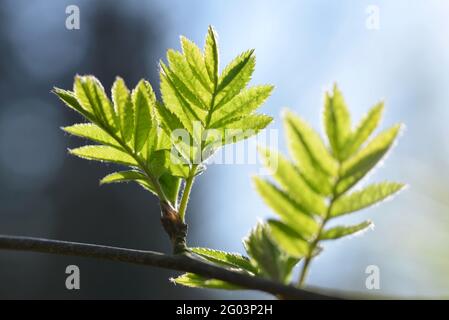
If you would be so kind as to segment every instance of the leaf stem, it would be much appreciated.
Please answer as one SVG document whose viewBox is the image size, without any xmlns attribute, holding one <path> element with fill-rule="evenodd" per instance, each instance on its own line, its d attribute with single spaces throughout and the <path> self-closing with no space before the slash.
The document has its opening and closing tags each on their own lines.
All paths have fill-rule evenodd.
<svg viewBox="0 0 449 320">
<path fill-rule="evenodd" d="M 186 180 L 185 185 L 182 196 L 178 213 L 180 217 L 182 222 L 185 222 L 185 214 L 191 191 L 194 182 L 196 171 L 198 165 L 193 165 L 188 178 Z"/>
<path fill-rule="evenodd" d="M 330 202 L 330 204 L 322 221 L 319 227 L 319 229 L 315 238 L 311 244 L 309 248 L 309 250 L 308 254 L 305 259 L 304 262 L 302 270 L 300 274 L 298 285 L 299 287 L 303 287 L 307 276 L 310 265 L 311 262 L 314 257 L 314 252 L 318 245 L 320 240 L 321 234 L 327 222 L 331 212 L 332 206 L 335 201 L 333 197 Z"/>
<path fill-rule="evenodd" d="M 316 235 L 314 239 L 310 245 L 308 254 L 305 259 L 299 278 L 298 287 L 304 287 L 306 278 L 310 267 L 311 262 L 315 255 L 314 253 L 319 244 L 320 239 L 323 231 L 326 224 L 330 218 L 331 211 L 333 206 L 335 202 L 339 197 L 336 191 L 336 187 L 340 180 L 340 167 L 338 170 L 338 175 L 333 186 L 332 194 L 329 201 L 329 206 L 328 206 L 324 216 L 321 221 L 319 228 Z"/>
</svg>

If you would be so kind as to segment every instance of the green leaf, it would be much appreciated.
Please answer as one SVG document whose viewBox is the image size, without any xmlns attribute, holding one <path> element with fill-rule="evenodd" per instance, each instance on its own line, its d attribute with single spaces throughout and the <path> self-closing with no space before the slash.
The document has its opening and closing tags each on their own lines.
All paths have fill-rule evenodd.
<svg viewBox="0 0 449 320">
<path fill-rule="evenodd" d="M 117 119 L 114 108 L 111 102 L 107 96 L 103 87 L 99 80 L 95 77 L 91 76 L 88 81 L 91 81 L 93 87 L 95 99 L 98 105 L 105 122 L 109 127 L 113 129 L 113 131 L 117 131 L 118 126 Z"/>
<path fill-rule="evenodd" d="M 107 146 L 101 146 L 89 145 L 69 150 L 69 153 L 84 159 L 100 161 L 111 162 L 123 165 L 132 166 L 138 167 L 138 164 L 133 157 L 124 152 L 117 149 L 113 147 Z"/>
<path fill-rule="evenodd" d="M 200 113 L 203 110 L 208 110 L 210 106 L 211 94 L 206 90 L 192 71 L 188 64 L 185 57 L 179 52 L 172 50 L 167 50 L 167 57 L 170 67 L 170 71 L 165 67 L 165 72 L 180 95 L 192 105 L 196 113 Z"/>
<path fill-rule="evenodd" d="M 189 250 L 203 257 L 210 261 L 227 267 L 238 268 L 248 271 L 252 273 L 256 273 L 257 271 L 251 263 L 249 258 L 237 253 L 231 253 L 213 249 L 196 247 L 197 248 L 189 248 Z"/>
<path fill-rule="evenodd" d="M 98 119 L 99 113 L 98 108 L 95 107 L 93 98 L 89 88 L 86 82 L 88 78 L 77 75 L 75 77 L 73 91 L 76 98 L 79 104 L 88 114 L 92 114 L 95 120 L 100 120 Z"/>
<path fill-rule="evenodd" d="M 176 176 L 172 176 L 171 173 L 163 173 L 159 179 L 159 182 L 163 191 L 165 195 L 168 199 L 174 206 L 175 207 L 177 207 L 177 203 L 179 191 L 181 184 L 181 180 L 180 178 Z"/>
<path fill-rule="evenodd" d="M 204 57 L 200 49 L 191 41 L 185 37 L 181 36 L 181 42 L 183 53 L 189 66 L 192 73 L 198 80 L 202 85 L 208 92 L 212 92 L 212 88 L 207 69 L 205 64 Z"/>
<path fill-rule="evenodd" d="M 312 128 L 302 119 L 289 111 L 284 112 L 284 124 L 286 132 L 286 137 L 289 142 L 289 148 L 290 152 L 297 162 L 300 167 L 302 163 L 306 163 L 317 171 L 321 171 L 327 175 L 331 176 L 335 176 L 337 172 L 337 164 L 328 151 L 322 140 L 316 131 Z"/>
<path fill-rule="evenodd" d="M 370 185 L 361 190 L 354 192 L 350 194 L 341 196 L 337 201 L 333 204 L 331 212 L 331 216 L 334 217 L 342 215 L 362 209 L 370 206 L 381 201 L 394 194 L 403 188 L 405 184 L 390 182 L 379 183 Z"/>
<path fill-rule="evenodd" d="M 335 161 L 330 155 L 318 134 L 304 121 L 300 118 L 296 116 L 291 112 L 284 112 L 284 125 L 289 152 L 293 158 L 298 169 L 309 186 L 317 193 L 326 196 L 332 193 L 332 177 L 336 176 L 337 169 L 337 165 Z"/>
<path fill-rule="evenodd" d="M 357 127 L 355 131 L 348 140 L 343 153 L 343 158 L 345 159 L 355 153 L 369 137 L 372 133 L 377 127 L 382 117 L 383 112 L 385 103 L 381 102 L 377 104 L 366 114 Z"/>
<path fill-rule="evenodd" d="M 302 207 L 298 204 L 284 192 L 269 182 L 255 176 L 253 179 L 255 187 L 257 191 L 268 206 L 272 208 L 279 216 L 283 222 L 292 228 L 305 239 L 310 239 L 318 230 L 318 224 L 314 219 L 304 212 Z"/>
<path fill-rule="evenodd" d="M 109 174 L 102 179 L 100 181 L 100 185 L 106 184 L 117 183 L 133 181 L 138 180 L 142 180 L 147 181 L 148 177 L 144 175 L 144 174 L 140 172 L 135 170 L 130 170 L 132 171 L 126 171 L 116 172 Z"/>
<path fill-rule="evenodd" d="M 138 171 L 134 170 L 124 171 L 111 173 L 100 180 L 100 185 L 115 183 L 122 183 L 134 181 L 148 191 L 152 193 L 157 196 L 157 192 L 154 186 L 148 178 L 147 176 Z"/>
<path fill-rule="evenodd" d="M 210 80 L 213 84 L 217 84 L 218 80 L 219 56 L 218 51 L 217 36 L 215 31 L 212 26 L 209 26 L 208 33 L 206 38 L 205 49 L 205 63 L 208 75 Z"/>
<path fill-rule="evenodd" d="M 219 56 L 216 32 L 210 26 L 206 39 L 206 43 L 203 55 L 198 47 L 186 38 L 181 38 L 182 53 L 172 50 L 167 51 L 168 66 L 161 62 L 161 89 L 163 104 L 157 104 L 157 114 L 163 128 L 169 137 L 175 132 L 178 137 L 177 129 L 184 129 L 188 134 L 187 140 L 179 144 L 175 143 L 177 151 L 191 164 L 205 161 L 223 145 L 236 142 L 251 137 L 267 126 L 273 120 L 269 116 L 253 113 L 265 101 L 272 91 L 272 86 L 257 86 L 253 88 L 246 88 L 254 68 L 255 61 L 252 49 L 245 52 L 232 61 L 219 76 Z"/>
<path fill-rule="evenodd" d="M 78 101 L 74 93 L 73 92 L 57 88 L 54 88 L 53 91 L 59 98 L 62 102 L 64 102 L 67 106 L 76 111 L 92 122 L 95 118 L 91 111 L 84 109 Z"/>
<path fill-rule="evenodd" d="M 193 121 L 201 122 L 199 118 L 190 105 L 177 90 L 175 85 L 169 77 L 170 72 L 165 65 L 161 62 L 162 71 L 160 76 L 161 80 L 160 84 L 161 86 L 162 100 L 163 98 L 164 105 L 168 110 L 178 118 L 181 125 L 174 129 L 185 129 L 193 137 Z"/>
<path fill-rule="evenodd" d="M 182 157 L 187 160 L 194 158 L 195 150 L 190 146 L 193 142 L 193 138 L 187 130 L 187 137 L 189 141 L 182 140 L 180 141 L 176 140 L 176 133 L 178 129 L 184 128 L 184 126 L 176 115 L 171 112 L 164 104 L 160 103 L 156 103 L 156 110 L 159 118 L 161 122 L 161 126 L 173 144 L 175 148 L 179 151 Z"/>
<path fill-rule="evenodd" d="M 337 194 L 341 194 L 350 188 L 368 173 L 383 157 L 392 146 L 400 130 L 401 126 L 398 124 L 384 131 L 372 140 L 353 157 L 344 162 L 341 168 L 341 179 L 336 188 Z"/>
<path fill-rule="evenodd" d="M 326 207 L 323 197 L 315 193 L 307 184 L 304 179 L 294 165 L 277 152 L 262 148 L 259 148 L 259 152 L 266 167 L 269 168 L 275 179 L 292 198 L 296 200 L 311 216 L 312 214 L 325 215 Z"/>
<path fill-rule="evenodd" d="M 169 156 L 169 152 L 166 150 L 155 150 L 151 155 L 147 162 L 148 163 L 148 167 L 150 171 L 155 177 L 159 178 L 162 174 L 166 172 L 169 165 L 170 158 Z"/>
<path fill-rule="evenodd" d="M 255 67 L 254 50 L 249 50 L 242 53 L 229 64 L 223 71 L 220 77 L 216 95 L 217 109 L 224 105 L 234 97 L 242 90 L 244 89 L 250 80 Z"/>
<path fill-rule="evenodd" d="M 189 287 L 200 288 L 220 289 L 233 290 L 243 289 L 242 288 L 226 282 L 220 280 L 214 279 L 209 279 L 199 275 L 191 273 L 186 273 L 176 278 L 172 278 L 171 281 L 178 284 Z"/>
<path fill-rule="evenodd" d="M 356 225 L 350 226 L 337 226 L 324 231 L 320 237 L 320 240 L 332 240 L 337 239 L 363 231 L 372 226 L 372 222 L 370 221 L 365 221 L 361 223 Z"/>
<path fill-rule="evenodd" d="M 81 124 L 76 124 L 71 126 L 63 127 L 62 130 L 73 135 L 84 138 L 92 140 L 92 141 L 111 146 L 118 148 L 120 148 L 120 144 L 108 133 L 96 125 L 89 123 L 85 123 Z"/>
<path fill-rule="evenodd" d="M 223 129 L 224 133 L 224 140 L 220 145 L 235 143 L 242 140 L 247 139 L 257 134 L 264 129 L 270 124 L 273 119 L 272 117 L 262 114 L 252 114 L 234 122 L 229 124 Z"/>
<path fill-rule="evenodd" d="M 112 90 L 112 96 L 114 105 L 118 115 L 120 126 L 120 130 L 122 138 L 127 142 L 131 140 L 133 135 L 134 123 L 134 114 L 133 105 L 130 93 L 123 79 L 119 77 L 117 77 L 113 85 Z"/>
<path fill-rule="evenodd" d="M 245 116 L 250 114 L 262 105 L 271 94 L 274 87 L 270 85 L 260 85 L 245 89 L 223 106 L 214 112 L 211 119 L 211 128 L 222 128 L 228 124 L 240 119 Z"/>
<path fill-rule="evenodd" d="M 278 245 L 287 253 L 292 257 L 301 258 L 307 255 L 309 251 L 309 246 L 308 242 L 303 239 L 295 230 L 291 228 L 287 225 L 279 221 L 273 220 L 268 221 L 269 228 L 270 226 L 271 235 Z"/>
<path fill-rule="evenodd" d="M 350 115 L 343 97 L 336 84 L 333 86 L 333 93 L 325 93 L 324 120 L 324 125 L 334 156 L 341 161 L 342 158 L 342 151 L 351 132 L 351 122 Z"/>
<path fill-rule="evenodd" d="M 254 264 L 258 267 L 260 276 L 264 277 L 285 283 L 289 282 L 294 265 L 299 261 L 295 258 L 291 257 L 284 252 L 280 250 L 270 237 L 270 231 L 267 225 L 258 223 L 254 229 L 252 229 L 248 237 L 244 241 L 244 245 L 247 252 Z"/>
<path fill-rule="evenodd" d="M 152 125 L 152 111 L 151 111 L 155 104 L 155 96 L 153 91 L 150 85 L 143 80 L 141 80 L 133 91 L 132 98 L 135 110 L 134 112 L 135 116 L 134 133 L 134 148 L 135 152 L 139 152 L 141 150 L 148 138 L 149 132 Z"/>
<path fill-rule="evenodd" d="M 77 99 L 80 104 L 87 112 L 92 113 L 95 117 L 96 121 L 109 128 L 115 131 L 117 127 L 116 116 L 112 105 L 105 93 L 105 92 L 100 82 L 93 76 L 75 76 L 74 92 Z"/>
</svg>

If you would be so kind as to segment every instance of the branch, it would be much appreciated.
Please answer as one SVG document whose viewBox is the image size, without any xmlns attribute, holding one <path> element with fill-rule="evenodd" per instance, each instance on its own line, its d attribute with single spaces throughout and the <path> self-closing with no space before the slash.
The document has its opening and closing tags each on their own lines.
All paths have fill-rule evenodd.
<svg viewBox="0 0 449 320">
<path fill-rule="evenodd" d="M 190 272 L 198 274 L 205 277 L 217 279 L 231 283 L 248 289 L 257 290 L 265 292 L 288 299 L 338 299 L 338 298 L 308 291 L 285 285 L 269 280 L 258 277 L 250 276 L 241 273 L 218 267 L 209 263 L 197 260 L 188 255 L 167 255 L 157 252 L 129 249 L 99 245 L 44 239 L 38 238 L 0 235 L 0 249 L 38 252 L 72 256 L 89 257 L 122 262 L 151 266 L 185 272 Z"/>
</svg>

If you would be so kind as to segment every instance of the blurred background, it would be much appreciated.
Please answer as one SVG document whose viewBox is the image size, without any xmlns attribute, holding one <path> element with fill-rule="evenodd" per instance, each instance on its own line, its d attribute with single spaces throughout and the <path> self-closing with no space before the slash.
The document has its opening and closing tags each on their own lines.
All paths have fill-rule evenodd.
<svg viewBox="0 0 449 320">
<path fill-rule="evenodd" d="M 58 127 L 82 121 L 79 116 L 65 107 L 50 92 L 53 86 L 71 88 L 75 73 L 96 75 L 108 90 L 117 74 L 133 87 L 140 78 L 146 78 L 158 89 L 158 59 L 164 58 L 167 47 L 179 49 L 179 35 L 183 34 L 202 46 L 209 23 L 219 32 L 222 66 L 240 52 L 249 48 L 256 48 L 257 64 L 252 83 L 273 83 L 277 89 L 261 111 L 276 117 L 270 129 L 281 129 L 281 109 L 289 106 L 322 132 L 320 120 L 324 89 L 336 81 L 344 93 L 355 122 L 380 99 L 385 99 L 387 108 L 382 128 L 401 120 L 407 127 L 398 144 L 383 166 L 369 177 L 370 181 L 380 181 L 386 178 L 409 183 L 409 188 L 392 201 L 359 213 L 340 222 L 354 222 L 371 217 L 377 228 L 356 239 L 348 239 L 326 246 L 322 255 L 313 263 L 309 283 L 324 288 L 410 297 L 449 297 L 449 192 L 447 186 L 449 179 L 449 125 L 449 41 L 449 2 L 439 1 L 239 1 L 235 0 L 143 1 L 110 1 L 2 0 L 0 8 L 0 234 L 33 236 L 169 252 L 168 239 L 160 227 L 158 205 L 155 198 L 134 184 L 98 187 L 98 180 L 115 168 L 70 157 L 65 150 L 83 144 L 79 139 L 65 135 Z M 118 299 L 271 298 L 263 293 L 186 289 L 169 283 L 168 278 L 176 273 L 164 270 L 90 259 L 0 251 L 0 298 Z M 273 215 L 251 187 L 250 176 L 258 172 L 258 165 L 217 165 L 209 166 L 208 172 L 197 179 L 188 211 L 189 244 L 244 253 L 241 240 L 257 221 Z M 68 291 L 65 287 L 65 267 L 70 264 L 79 265 L 81 272 L 81 291 Z M 365 287 L 367 265 L 379 265 L 381 290 L 370 292 Z M 67 5 L 80 7 L 80 30 L 68 30 L 65 26 Z M 281 130 L 279 148 L 286 151 Z"/>
</svg>

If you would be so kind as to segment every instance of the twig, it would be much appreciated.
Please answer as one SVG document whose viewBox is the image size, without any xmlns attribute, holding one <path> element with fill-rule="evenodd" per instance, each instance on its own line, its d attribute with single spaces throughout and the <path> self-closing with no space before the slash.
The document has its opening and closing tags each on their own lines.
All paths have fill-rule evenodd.
<svg viewBox="0 0 449 320">
<path fill-rule="evenodd" d="M 62 255 L 88 257 L 151 266 L 179 271 L 196 273 L 205 277 L 222 280 L 247 289 L 257 290 L 273 294 L 286 299 L 337 299 L 339 298 L 312 292 L 285 285 L 258 277 L 249 276 L 238 272 L 218 267 L 208 263 L 197 260 L 188 255 L 167 255 L 156 252 L 80 243 L 19 236 L 8 236 L 0 235 L 0 249 L 26 251 L 48 253 Z"/>
</svg>

